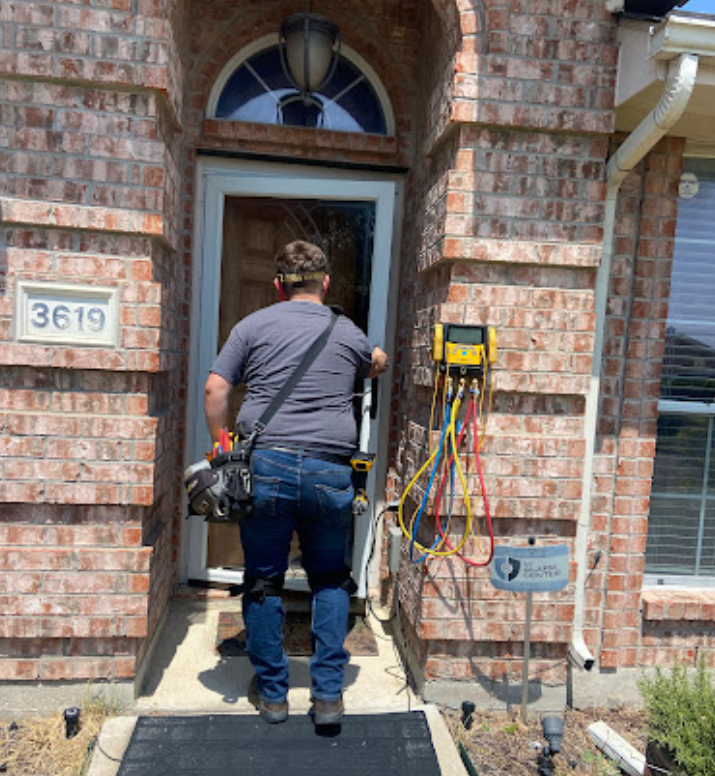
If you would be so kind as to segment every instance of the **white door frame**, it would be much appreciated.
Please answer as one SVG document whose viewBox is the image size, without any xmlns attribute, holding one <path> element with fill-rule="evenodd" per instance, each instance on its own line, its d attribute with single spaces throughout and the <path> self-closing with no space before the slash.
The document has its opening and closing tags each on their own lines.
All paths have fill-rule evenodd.
<svg viewBox="0 0 715 776">
<path fill-rule="evenodd" d="M 389 349 L 393 340 L 397 258 L 401 221 L 401 176 L 374 172 L 200 157 L 197 164 L 194 255 L 193 260 L 187 437 L 185 451 L 185 465 L 200 460 L 210 447 L 210 439 L 203 412 L 203 389 L 217 350 L 224 208 L 226 196 L 245 196 L 375 202 L 375 219 L 368 327 L 367 335 L 371 343 Z M 366 381 L 360 444 L 363 451 L 380 453 L 368 479 L 369 512 L 356 520 L 353 574 L 359 587 L 358 596 L 365 597 L 367 589 L 367 563 L 372 535 L 372 516 L 384 507 L 383 495 L 385 487 L 389 416 L 389 372 L 380 379 L 380 399 L 376 419 L 370 419 L 370 381 Z M 207 526 L 199 517 L 189 518 L 187 530 L 182 531 L 182 578 L 229 583 L 242 582 L 242 572 L 206 568 Z M 296 580 L 292 587 L 306 587 L 305 580 Z"/>
</svg>

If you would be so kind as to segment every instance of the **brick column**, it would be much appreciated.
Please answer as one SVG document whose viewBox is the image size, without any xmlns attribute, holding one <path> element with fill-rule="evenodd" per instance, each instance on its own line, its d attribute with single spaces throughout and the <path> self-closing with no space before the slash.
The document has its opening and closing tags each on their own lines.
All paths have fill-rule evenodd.
<svg viewBox="0 0 715 776">
<path fill-rule="evenodd" d="M 600 664 L 606 668 L 631 667 L 652 661 L 653 640 L 642 636 L 642 587 L 660 386 L 677 210 L 677 190 L 685 141 L 676 137 L 662 140 L 625 181 L 619 195 L 616 243 L 609 301 L 603 368 L 604 374 L 598 433 L 597 492 L 594 501 L 594 543 L 605 551 L 603 575 L 593 581 L 593 588 L 604 591 Z"/>
<path fill-rule="evenodd" d="M 0 53 L 0 117 L 2 186 L 0 200 L 2 293 L 0 297 L 0 448 L 3 460 L 0 487 L 0 679 L 42 680 L 129 679 L 134 678 L 175 582 L 175 525 L 179 503 L 176 473 L 181 457 L 187 326 L 187 276 L 175 260 L 181 226 L 178 199 L 181 135 L 184 4 L 152 0 L 115 0 L 100 7 L 90 0 L 69 4 L 26 1 L 1 4 L 4 48 Z M 18 340 L 17 289 L 21 280 L 49 288 L 112 288 L 118 298 L 117 344 L 98 347 L 59 341 L 34 342 Z"/>
<path fill-rule="evenodd" d="M 605 159 L 613 126 L 612 105 L 616 57 L 613 20 L 599 2 L 569 6 L 512 2 L 507 9 L 486 1 L 478 8 L 459 3 L 460 17 L 451 16 L 448 4 L 440 4 L 442 24 L 459 23 L 459 36 L 447 28 L 424 70 L 422 104 L 442 100 L 421 126 L 421 141 L 430 162 L 418 175 L 415 211 L 409 215 L 414 253 L 404 261 L 399 367 L 403 376 L 396 440 L 395 487 L 399 493 L 424 461 L 434 368 L 428 356 L 432 325 L 437 321 L 495 325 L 499 340 L 499 362 L 494 375 L 495 395 L 483 456 L 498 543 L 523 545 L 531 534 L 542 544 L 567 543 L 572 549 L 581 496 L 584 399 L 588 388 L 594 337 L 593 290 L 603 237 Z M 524 596 L 496 591 L 489 582 L 489 570 L 468 568 L 455 558 L 428 561 L 422 568 L 403 561 L 401 572 L 402 617 L 424 679 L 498 681 L 520 672 L 524 616 Z M 573 613 L 573 590 L 571 585 L 561 595 L 535 595 L 532 673 L 543 682 L 563 681 Z M 478 493 L 475 473 L 470 474 L 470 492 Z M 474 556 L 477 543 L 471 539 L 465 547 Z M 463 524 L 453 519 L 452 527 L 457 535 Z M 487 529 L 480 509 L 482 533 Z"/>
</svg>

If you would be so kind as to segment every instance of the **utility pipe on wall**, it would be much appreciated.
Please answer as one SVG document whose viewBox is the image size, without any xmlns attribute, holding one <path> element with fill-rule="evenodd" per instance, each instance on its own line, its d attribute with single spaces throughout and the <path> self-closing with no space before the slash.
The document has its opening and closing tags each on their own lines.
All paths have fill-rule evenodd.
<svg viewBox="0 0 715 776">
<path fill-rule="evenodd" d="M 594 298 L 594 309 L 596 317 L 593 359 L 589 389 L 586 399 L 584 417 L 584 433 L 586 448 L 583 470 L 581 506 L 575 541 L 575 559 L 577 571 L 572 639 L 568 649 L 569 658 L 577 667 L 589 670 L 593 667 L 594 658 L 584 641 L 585 589 L 587 575 L 588 543 L 591 527 L 591 502 L 593 471 L 596 443 L 601 370 L 606 321 L 606 310 L 612 260 L 614 251 L 617 196 L 621 185 L 629 173 L 678 120 L 683 113 L 692 94 L 698 70 L 698 57 L 684 52 L 670 62 L 664 91 L 657 105 L 641 122 L 607 163 L 607 193 L 605 203 L 603 252 L 597 275 Z"/>
</svg>

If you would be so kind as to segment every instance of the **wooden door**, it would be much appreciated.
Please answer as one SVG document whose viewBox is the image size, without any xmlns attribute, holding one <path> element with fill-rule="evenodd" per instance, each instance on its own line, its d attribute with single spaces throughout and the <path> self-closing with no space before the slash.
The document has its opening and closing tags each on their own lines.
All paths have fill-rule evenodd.
<svg viewBox="0 0 715 776">
<path fill-rule="evenodd" d="M 301 239 L 320 244 L 328 255 L 331 266 L 331 281 L 328 303 L 339 305 L 363 330 L 367 330 L 371 264 L 375 211 L 374 203 L 230 196 L 225 201 L 221 265 L 221 282 L 218 335 L 218 350 L 222 347 L 235 324 L 250 313 L 279 301 L 273 283 L 275 272 L 274 257 L 283 245 L 294 240 Z M 244 561 L 237 526 L 210 524 L 208 531 L 206 564 L 208 568 L 242 569 Z M 243 386 L 232 391 L 229 418 L 235 419 L 245 394 Z M 291 567 L 298 567 L 301 558 L 295 537 L 291 553 Z"/>
</svg>

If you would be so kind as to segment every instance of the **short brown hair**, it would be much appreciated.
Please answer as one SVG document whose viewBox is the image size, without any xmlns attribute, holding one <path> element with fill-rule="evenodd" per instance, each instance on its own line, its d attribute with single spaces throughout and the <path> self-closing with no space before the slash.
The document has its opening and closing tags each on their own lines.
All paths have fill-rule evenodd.
<svg viewBox="0 0 715 776">
<path fill-rule="evenodd" d="M 276 274 L 280 281 L 282 276 L 296 275 L 301 276 L 319 274 L 324 275 L 329 274 L 329 262 L 323 250 L 317 245 L 304 241 L 298 240 L 288 244 L 275 256 Z M 322 283 L 322 278 L 308 278 L 294 282 L 282 281 L 289 291 L 294 287 L 299 287 L 309 292 L 316 292 L 320 290 Z"/>
</svg>

